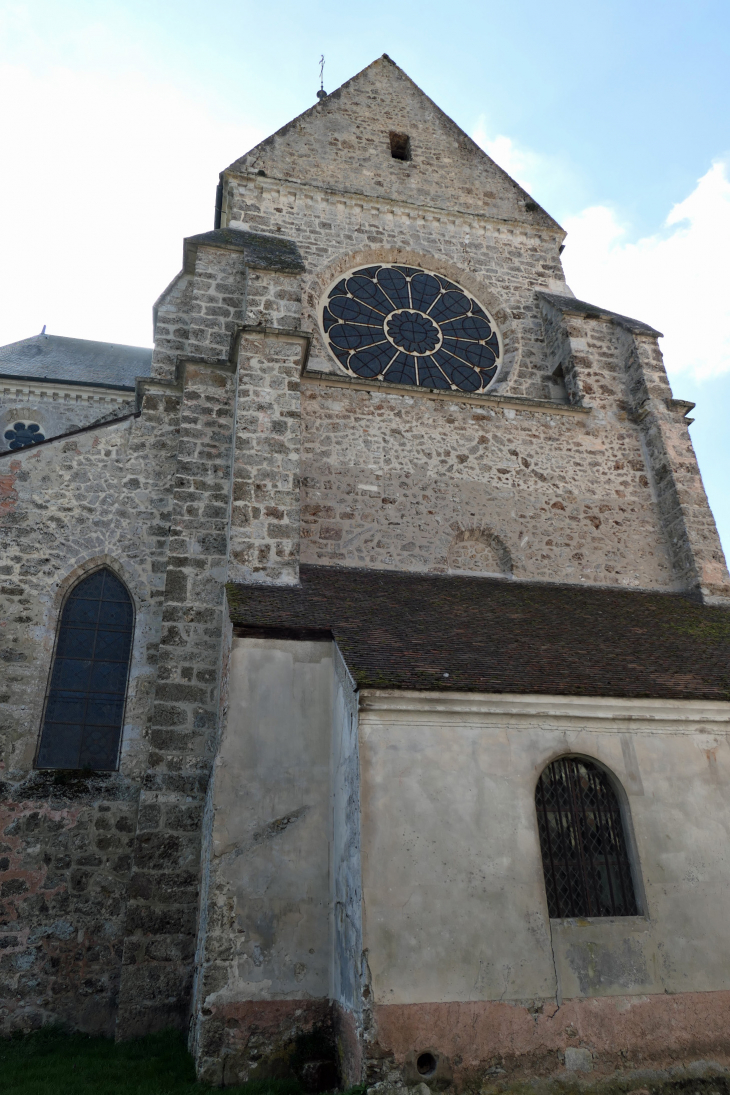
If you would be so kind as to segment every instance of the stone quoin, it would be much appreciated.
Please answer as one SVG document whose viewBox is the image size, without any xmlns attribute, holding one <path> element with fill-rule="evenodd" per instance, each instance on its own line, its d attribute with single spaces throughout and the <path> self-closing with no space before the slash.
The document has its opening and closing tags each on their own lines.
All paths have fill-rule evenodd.
<svg viewBox="0 0 730 1095">
<path fill-rule="evenodd" d="M 154 351 L 40 335 L 0 349 L 2 768 L 0 842 L 0 1031 L 57 1023 L 125 1039 L 170 1026 L 187 1030 L 201 1080 L 219 1085 L 294 1075 L 311 1093 L 362 1082 L 378 1090 L 496 1091 L 527 1081 L 651 1083 L 730 1069 L 730 935 L 727 928 L 730 808 L 730 578 L 688 434 L 690 404 L 672 396 L 653 327 L 574 298 L 560 264 L 564 231 L 412 82 L 386 55 L 221 172 L 214 229 L 184 240 L 182 269 L 154 305 Z"/>
</svg>

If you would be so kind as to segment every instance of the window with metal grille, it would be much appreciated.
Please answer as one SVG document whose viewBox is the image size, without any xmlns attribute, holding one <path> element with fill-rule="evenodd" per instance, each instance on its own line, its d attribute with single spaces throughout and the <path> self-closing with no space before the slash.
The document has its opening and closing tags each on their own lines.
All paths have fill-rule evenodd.
<svg viewBox="0 0 730 1095">
<path fill-rule="evenodd" d="M 123 583 L 109 569 L 103 568 L 83 579 L 73 588 L 64 605 L 59 626 L 36 764 L 37 768 L 112 770 L 117 768 L 134 622 L 133 602 Z"/>
<path fill-rule="evenodd" d="M 619 802 L 606 773 L 588 760 L 565 756 L 553 762 L 543 771 L 536 789 L 536 808 L 549 912 L 550 918 L 621 916 L 637 915 L 638 911 Z"/>
</svg>

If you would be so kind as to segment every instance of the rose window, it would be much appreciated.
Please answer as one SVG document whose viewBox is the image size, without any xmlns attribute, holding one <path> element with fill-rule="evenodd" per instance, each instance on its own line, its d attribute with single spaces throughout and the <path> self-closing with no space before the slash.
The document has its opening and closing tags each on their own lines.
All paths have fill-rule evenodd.
<svg viewBox="0 0 730 1095">
<path fill-rule="evenodd" d="M 436 389 L 456 389 L 469 392 L 484 392 L 495 378 L 501 362 L 501 345 L 496 325 L 484 308 L 459 286 L 440 275 L 407 266 L 376 265 L 354 271 L 343 278 L 330 290 L 323 307 L 322 323 L 328 347 L 350 375 Z"/>
<path fill-rule="evenodd" d="M 16 422 L 4 434 L 5 440 L 9 442 L 9 449 L 16 450 L 37 443 L 44 441 L 45 437 L 39 425 L 35 423 Z"/>
</svg>

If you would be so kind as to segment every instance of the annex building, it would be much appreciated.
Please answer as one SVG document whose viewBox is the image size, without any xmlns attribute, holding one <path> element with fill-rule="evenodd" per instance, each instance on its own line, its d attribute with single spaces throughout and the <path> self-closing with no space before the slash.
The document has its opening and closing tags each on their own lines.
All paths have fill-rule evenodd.
<svg viewBox="0 0 730 1095">
<path fill-rule="evenodd" d="M 730 1067 L 730 580 L 687 430 L 690 404 L 671 395 L 654 328 L 575 299 L 563 277 L 561 228 L 385 56 L 221 172 L 215 229 L 184 240 L 182 269 L 154 306 L 155 351 L 39 335 L 0 350 L 2 773 L 0 839 L 0 1019 L 3 1032 L 54 1021 L 127 1039 L 166 1026 L 188 1027 L 201 1078 L 220 1084 L 295 1073 L 311 1092 L 354 1083 L 492 1092 L 523 1080 Z"/>
</svg>

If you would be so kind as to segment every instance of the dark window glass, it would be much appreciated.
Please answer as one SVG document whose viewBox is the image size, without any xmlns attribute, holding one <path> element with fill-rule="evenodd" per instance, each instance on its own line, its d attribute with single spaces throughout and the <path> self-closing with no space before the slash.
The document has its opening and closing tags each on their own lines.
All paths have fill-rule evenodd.
<svg viewBox="0 0 730 1095">
<path fill-rule="evenodd" d="M 35 423 L 16 422 L 4 433 L 4 437 L 9 443 L 9 449 L 15 450 L 44 441 L 45 437 L 39 425 Z"/>
<path fill-rule="evenodd" d="M 458 286 L 439 275 L 407 266 L 378 265 L 354 271 L 339 281 L 329 293 L 323 310 L 322 323 L 330 350 L 343 367 L 353 376 L 424 387 L 479 392 L 486 391 L 495 379 L 500 365 L 500 342 L 495 326 L 482 307 Z"/>
<path fill-rule="evenodd" d="M 636 915 L 638 911 L 618 799 L 605 773 L 596 765 L 587 760 L 567 757 L 555 761 L 543 771 L 536 789 L 536 806 L 543 864 L 550 917 L 591 917 Z"/>
<path fill-rule="evenodd" d="M 134 621 L 133 604 L 124 584 L 107 568 L 95 572 L 77 584 L 66 600 L 60 622 L 36 767 L 45 768 L 110 770 L 117 768 Z"/>
</svg>

